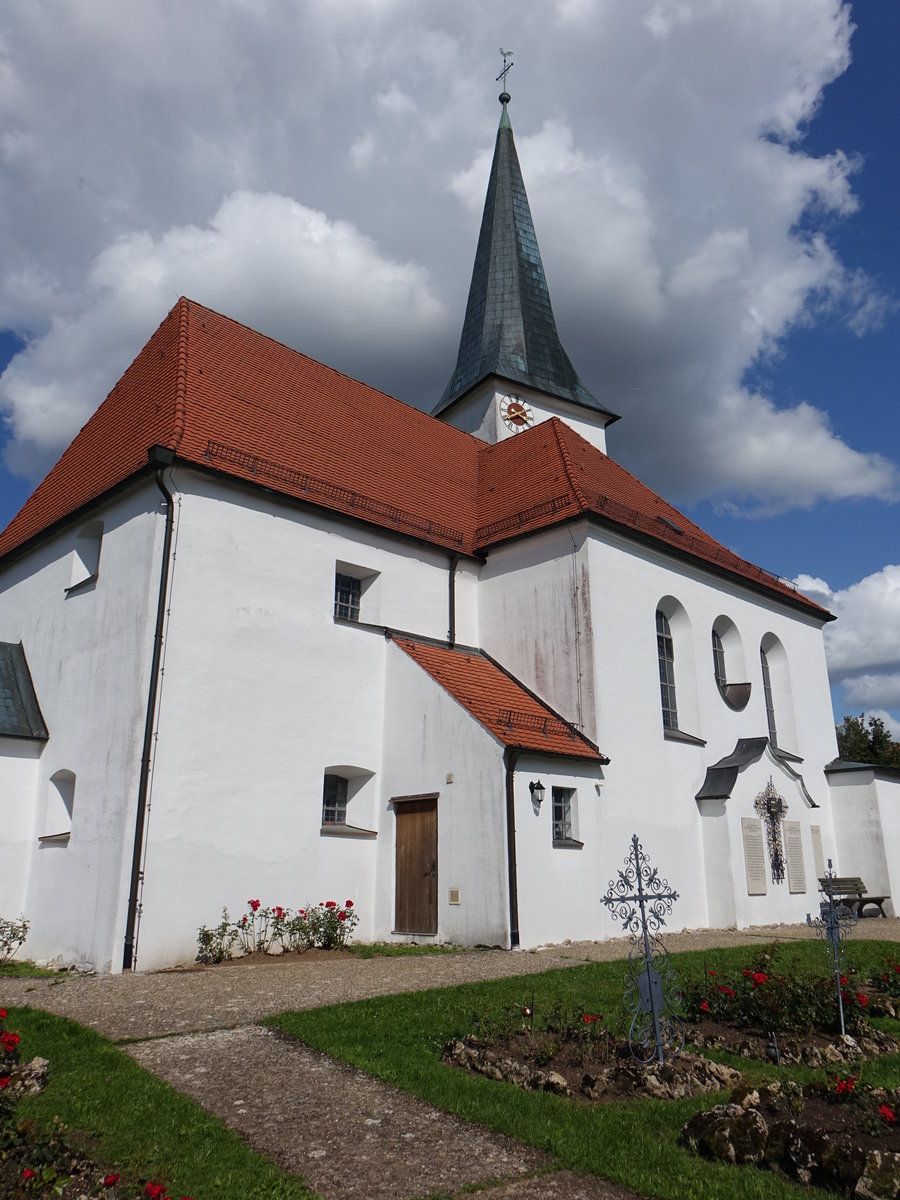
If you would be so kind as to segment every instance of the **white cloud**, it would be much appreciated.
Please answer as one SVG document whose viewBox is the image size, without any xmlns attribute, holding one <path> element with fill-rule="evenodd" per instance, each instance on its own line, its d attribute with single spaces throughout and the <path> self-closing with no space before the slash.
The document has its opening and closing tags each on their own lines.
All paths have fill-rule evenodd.
<svg viewBox="0 0 900 1200">
<path fill-rule="evenodd" d="M 586 385 L 626 418 L 611 430 L 610 450 L 672 499 L 717 498 L 722 506 L 762 514 L 849 496 L 896 497 L 900 488 L 895 464 L 840 440 L 826 413 L 798 395 L 787 404 L 742 384 L 748 366 L 778 350 L 787 332 L 828 315 L 862 335 L 890 316 L 892 303 L 855 264 L 840 261 L 830 231 L 855 211 L 858 161 L 849 145 L 817 158 L 804 150 L 803 135 L 828 85 L 849 63 L 850 11 L 837 0 L 628 0 L 557 0 L 549 23 L 539 7 L 465 0 L 440 8 L 399 0 L 295 6 L 280 0 L 229 0 L 214 11 L 156 0 L 33 0 L 5 11 L 0 56 L 0 322 L 30 336 L 28 346 L 0 381 L 0 406 L 12 423 L 8 461 L 35 471 L 57 451 L 181 292 L 187 292 L 428 409 L 439 396 L 453 365 L 498 114 L 496 46 L 515 46 L 511 114 L 562 339 Z"/>
<path fill-rule="evenodd" d="M 834 590 L 822 578 L 800 575 L 794 581 L 800 590 L 830 610 L 839 619 L 825 627 L 825 649 L 832 683 L 840 685 L 845 711 L 858 712 L 861 708 L 879 715 L 890 710 L 900 710 L 900 563 L 887 566 L 844 589 Z"/>
<path fill-rule="evenodd" d="M 144 232 L 117 241 L 98 256 L 90 270 L 78 310 L 55 320 L 50 330 L 15 358 L 2 377 L 3 398 L 11 415 L 18 468 L 44 470 L 58 449 L 60 426 L 70 437 L 114 383 L 147 336 L 181 293 L 185 294 L 329 362 L 339 356 L 348 373 L 389 376 L 394 366 L 388 350 L 398 321 L 419 353 L 433 353 L 434 342 L 444 333 L 446 314 L 421 267 L 389 259 L 349 222 L 334 222 L 284 196 L 239 192 L 227 197 L 207 225 L 174 227 L 157 239 Z M 345 343 L 352 340 L 356 357 L 347 357 Z"/>
</svg>

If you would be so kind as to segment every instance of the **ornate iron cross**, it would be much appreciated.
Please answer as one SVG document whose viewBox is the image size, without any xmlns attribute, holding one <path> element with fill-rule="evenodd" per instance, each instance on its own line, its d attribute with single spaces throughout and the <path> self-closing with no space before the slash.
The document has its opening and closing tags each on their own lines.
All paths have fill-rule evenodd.
<svg viewBox="0 0 900 1200">
<path fill-rule="evenodd" d="M 843 943 L 850 931 L 850 927 L 858 921 L 858 915 L 845 905 L 838 903 L 835 896 L 836 889 L 835 882 L 837 878 L 832 868 L 832 861 L 829 857 L 827 861 L 827 872 L 819 884 L 827 899 L 820 904 L 820 917 L 815 919 L 807 912 L 807 924 L 815 930 L 817 936 L 823 937 L 830 947 L 837 994 L 837 1001 L 842 1036 L 846 1033 L 841 979 L 845 976 L 843 961 Z"/>
<path fill-rule="evenodd" d="M 765 824 L 773 883 L 783 883 L 785 876 L 785 861 L 782 837 L 782 823 L 788 811 L 787 802 L 776 792 L 771 775 L 765 789 L 755 798 L 754 809 Z"/>
<path fill-rule="evenodd" d="M 632 936 L 623 1004 L 627 1012 L 633 1013 L 628 1036 L 630 1052 L 639 1061 L 648 1062 L 655 1057 L 662 1064 L 666 1045 L 676 1053 L 684 1046 L 684 1025 L 675 1010 L 680 994 L 668 954 L 658 935 L 678 895 L 648 862 L 637 836 L 633 835 L 631 852 L 625 861 L 625 869 L 619 871 L 617 880 L 611 881 L 602 902 Z"/>
</svg>

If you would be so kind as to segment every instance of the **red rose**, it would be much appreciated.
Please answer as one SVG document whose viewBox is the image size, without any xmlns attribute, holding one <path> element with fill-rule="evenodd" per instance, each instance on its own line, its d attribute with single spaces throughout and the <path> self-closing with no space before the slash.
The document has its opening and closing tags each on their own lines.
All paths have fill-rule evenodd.
<svg viewBox="0 0 900 1200">
<path fill-rule="evenodd" d="M 103 1186 L 108 1188 L 114 1186 L 121 1178 L 120 1174 L 116 1173 L 112 1173 L 104 1177 Z"/>
<path fill-rule="evenodd" d="M 848 981 L 846 976 L 842 975 L 841 977 L 840 975 L 840 981 L 839 981 L 842 986 L 846 985 Z"/>
<path fill-rule="evenodd" d="M 347 909 L 351 909 L 353 906 L 353 901 L 351 900 L 346 900 L 345 902 L 345 906 L 343 906 Z"/>
<path fill-rule="evenodd" d="M 0 1020 L 1 1020 L 6 1018 L 8 1014 L 6 1009 L 0 1009 Z"/>
<path fill-rule="evenodd" d="M 347 913 L 341 909 L 338 914 L 338 919 L 341 921 L 345 921 L 347 918 Z"/>
<path fill-rule="evenodd" d="M 768 980 L 768 975 L 762 972 L 756 972 L 752 974 L 752 983 L 754 987 L 760 986 Z"/>
<path fill-rule="evenodd" d="M 856 997 L 859 1004 L 863 1007 L 867 1005 L 867 997 L 865 994 L 857 992 Z"/>
<path fill-rule="evenodd" d="M 25 1167 L 22 1173 L 22 1177 L 24 1181 L 28 1181 L 36 1176 L 36 1173 L 33 1169 Z"/>
<path fill-rule="evenodd" d="M 332 900 L 327 901 L 324 905 L 327 908 L 333 908 L 337 907 L 336 902 Z"/>
<path fill-rule="evenodd" d="M 255 913 L 260 909 L 260 903 L 259 899 L 252 899 L 248 900 L 248 904 L 252 911 Z"/>
<path fill-rule="evenodd" d="M 10 1079 L 9 1075 L 4 1077 L 0 1077 L 0 1090 L 4 1090 L 10 1083 Z"/>
<path fill-rule="evenodd" d="M 145 1194 L 152 1200 L 160 1200 L 165 1190 L 164 1186 L 161 1184 L 155 1184 L 151 1182 L 147 1182 L 145 1189 Z"/>
<path fill-rule="evenodd" d="M 715 976 L 716 972 L 715 970 L 709 970 L 708 973 L 709 976 Z"/>
<path fill-rule="evenodd" d="M 709 1011 L 709 1002 L 705 1000 L 701 1003 L 700 1007 L 702 1011 Z"/>
<path fill-rule="evenodd" d="M 895 1124 L 896 1117 L 893 1109 L 884 1102 L 878 1109 L 878 1113 L 887 1124 Z"/>
</svg>

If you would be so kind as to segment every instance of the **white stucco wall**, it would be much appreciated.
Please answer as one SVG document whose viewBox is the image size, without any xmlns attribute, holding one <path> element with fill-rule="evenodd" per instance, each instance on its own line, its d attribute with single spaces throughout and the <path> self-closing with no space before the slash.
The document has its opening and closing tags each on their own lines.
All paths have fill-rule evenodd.
<svg viewBox="0 0 900 1200">
<path fill-rule="evenodd" d="M 596 741 L 595 674 L 592 653 L 592 617 L 590 563 L 586 544 L 587 524 L 580 521 L 513 542 L 492 551 L 481 573 L 478 596 L 479 624 L 483 648 L 570 722 L 581 728 L 588 737 Z"/>
<path fill-rule="evenodd" d="M 35 767 L 34 800 L 28 852 L 22 851 L 27 875 L 23 908 L 33 927 L 27 944 L 30 957 L 94 963 L 99 970 L 118 969 L 121 959 L 140 753 L 164 521 L 155 482 L 148 481 L 90 514 L 104 523 L 98 580 L 67 594 L 80 522 L 42 543 L 27 556 L 8 564 L 0 576 L 0 639 L 23 643 L 35 689 L 50 737 Z M 50 778 L 62 769 L 77 776 L 69 844 L 39 844 L 47 803 L 52 799 Z"/>
<path fill-rule="evenodd" d="M 831 788 L 835 834 L 838 849 L 835 858 L 835 870 L 840 875 L 861 876 L 870 894 L 900 896 L 900 781 L 880 777 L 875 768 L 862 767 L 853 771 L 842 770 L 828 774 Z"/>
<path fill-rule="evenodd" d="M 333 770 L 365 780 L 347 808 L 349 824 L 379 830 L 386 644 L 383 634 L 333 619 L 335 569 L 360 571 L 370 577 L 361 599 L 360 620 L 446 639 L 449 619 L 449 554 L 248 492 L 232 503 L 234 494 L 214 479 L 180 470 L 172 478 L 180 499 L 177 557 L 174 565 L 147 844 L 147 861 L 138 952 L 140 970 L 194 958 L 198 925 L 215 923 L 224 904 L 236 916 L 250 897 L 292 908 L 325 899 L 354 899 L 360 919 L 356 938 L 370 940 L 376 931 L 373 903 L 378 840 L 321 834 L 323 773 Z M 457 593 L 473 588 L 465 568 L 458 568 Z M 472 630 L 464 597 L 458 600 L 458 621 Z"/>
<path fill-rule="evenodd" d="M 379 841 L 376 936 L 390 939 L 394 915 L 395 817 L 391 797 L 438 793 L 438 931 L 435 941 L 509 946 L 509 915 L 503 747 L 417 664 L 395 645 L 389 648 L 385 711 L 385 733 Z M 460 904 L 449 904 L 450 888 L 459 888 Z"/>
<path fill-rule="evenodd" d="M 604 801 L 603 768 L 598 764 L 543 759 L 524 754 L 517 764 L 515 786 L 516 836 L 520 941 L 523 948 L 569 939 L 578 940 L 603 940 L 620 934 L 599 901 L 629 848 L 617 845 L 610 839 Z M 580 848 L 553 846 L 553 818 L 552 787 L 575 789 L 573 837 L 584 844 Z M 528 784 L 538 779 L 546 786 L 545 800 L 536 812 Z"/>
<path fill-rule="evenodd" d="M 0 916 L 10 919 L 24 915 L 29 870 L 35 834 L 38 765 L 44 742 L 21 738 L 0 737 L 0 871 Z"/>
</svg>

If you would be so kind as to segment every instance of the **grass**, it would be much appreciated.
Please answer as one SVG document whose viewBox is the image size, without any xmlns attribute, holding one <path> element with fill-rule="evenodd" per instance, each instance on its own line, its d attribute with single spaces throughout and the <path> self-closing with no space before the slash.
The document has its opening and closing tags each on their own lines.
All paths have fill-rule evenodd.
<svg viewBox="0 0 900 1200">
<path fill-rule="evenodd" d="M 149 1073 L 103 1037 L 71 1021 L 30 1008 L 10 1009 L 6 1026 L 21 1033 L 21 1060 L 25 1061 L 37 1054 L 51 1061 L 50 1083 L 43 1093 L 20 1102 L 20 1115 L 34 1119 L 42 1128 L 51 1129 L 55 1115 L 80 1136 L 76 1139 L 100 1164 L 139 1181 L 150 1179 L 165 1183 L 172 1195 L 204 1200 L 314 1200 L 315 1195 L 295 1176 L 287 1174 L 247 1147 L 237 1134 L 225 1128 L 220 1121 Z"/>
<path fill-rule="evenodd" d="M 625 1031 L 621 1010 L 624 963 L 590 964 L 536 975 L 382 998 L 272 1018 L 270 1023 L 316 1047 L 465 1119 L 507 1134 L 547 1152 L 559 1166 L 610 1179 L 660 1200 L 717 1200 L 725 1194 L 741 1200 L 824 1200 L 826 1192 L 796 1186 L 768 1172 L 731 1168 L 692 1157 L 677 1144 L 681 1126 L 691 1115 L 715 1102 L 715 1096 L 663 1103 L 647 1100 L 591 1106 L 469 1075 L 439 1061 L 446 1040 L 467 1032 L 478 1017 L 534 1002 L 538 1014 L 556 1006 L 605 1013 L 607 1024 Z M 11 1009 L 6 1025 L 22 1034 L 22 1059 L 38 1054 L 51 1061 L 51 1083 L 43 1094 L 22 1102 L 22 1113 L 49 1129 L 56 1115 L 79 1136 L 99 1163 L 137 1180 L 152 1178 L 166 1183 L 172 1195 L 190 1195 L 196 1200 L 309 1200 L 314 1195 L 294 1176 L 286 1174 L 255 1153 L 220 1122 L 144 1070 L 109 1041 L 71 1021 L 29 1008 Z M 680 979 L 741 969 L 760 948 L 739 948 L 673 955 L 673 965 Z M 849 960 L 863 978 L 898 954 L 896 943 L 865 942 L 848 945 Z M 820 969 L 825 961 L 822 944 L 799 942 L 779 946 L 779 968 Z M 900 1087 L 900 1056 L 886 1056 L 864 1067 L 865 1082 Z M 740 1068 L 747 1082 L 759 1084 L 777 1077 L 776 1067 L 717 1054 Z M 449 947 L 390 946 L 400 952 L 447 952 Z M 817 1074 L 799 1067 L 789 1073 L 801 1080 Z M 897 1034 L 900 1022 L 880 1020 L 876 1023 Z"/>
<path fill-rule="evenodd" d="M 738 1170 L 690 1156 L 678 1143 L 679 1130 L 688 1118 L 717 1100 L 708 1096 L 677 1102 L 637 1101 L 590 1106 L 543 1094 L 527 1093 L 511 1085 L 464 1073 L 439 1061 L 444 1042 L 469 1030 L 475 1018 L 531 1003 L 532 986 L 536 1013 L 558 1005 L 606 1014 L 608 1024 L 615 1025 L 614 1014 L 621 1013 L 623 962 L 579 966 L 540 975 L 375 999 L 272 1018 L 271 1023 L 308 1043 L 463 1118 L 505 1133 L 549 1153 L 556 1162 L 577 1172 L 595 1174 L 661 1200 L 718 1200 L 723 1194 L 747 1200 L 825 1197 L 825 1192 L 792 1184 L 771 1173 L 750 1169 Z M 680 977 L 699 976 L 711 967 L 722 972 L 743 967 L 755 950 L 741 948 L 673 955 L 673 964 Z M 779 969 L 793 964 L 802 969 L 821 968 L 825 958 L 821 944 L 798 942 L 779 948 Z M 853 962 L 861 975 L 883 964 L 897 948 L 895 943 L 860 943 L 852 947 Z M 900 1056 L 890 1056 L 866 1067 L 866 1081 L 900 1086 Z M 775 1066 L 739 1060 L 746 1081 L 758 1084 L 778 1077 Z M 898 1033 L 898 1022 L 887 1022 Z"/>
<path fill-rule="evenodd" d="M 28 961 L 10 961 L 0 964 L 0 978 L 19 977 L 46 977 L 57 976 L 59 972 L 38 966 Z"/>
<path fill-rule="evenodd" d="M 383 943 L 359 943 L 347 947 L 351 954 L 362 959 L 372 959 L 378 957 L 407 957 L 455 954 L 460 952 L 460 948 L 452 944 Z"/>
</svg>

